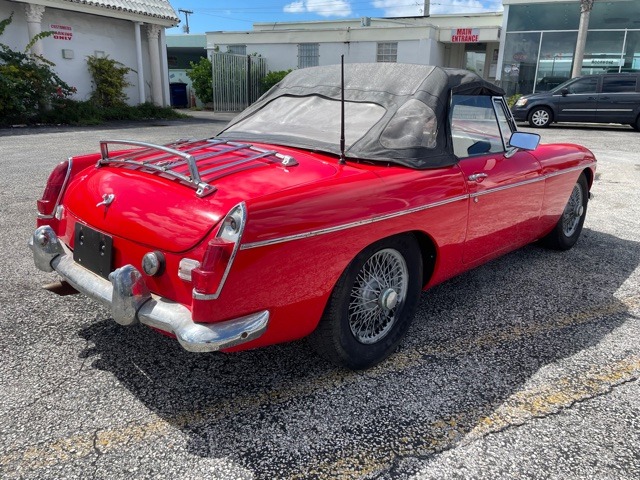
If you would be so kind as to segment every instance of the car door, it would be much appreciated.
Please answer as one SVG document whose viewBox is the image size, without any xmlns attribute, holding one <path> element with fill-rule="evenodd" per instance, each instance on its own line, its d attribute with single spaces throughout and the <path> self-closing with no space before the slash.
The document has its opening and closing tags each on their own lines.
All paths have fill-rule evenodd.
<svg viewBox="0 0 640 480">
<path fill-rule="evenodd" d="M 597 111 L 597 121 L 604 123 L 634 123 L 640 103 L 640 94 L 637 90 L 637 75 L 625 74 L 619 75 L 605 75 L 602 79 L 602 84 L 601 93 L 598 94 Z"/>
<path fill-rule="evenodd" d="M 557 121 L 566 122 L 596 122 L 596 117 L 597 103 L 598 77 L 593 76 L 578 79 L 555 94 L 553 99 L 557 107 Z"/>
<path fill-rule="evenodd" d="M 525 151 L 509 152 L 507 142 L 514 128 L 503 99 L 498 97 L 453 95 L 450 122 L 454 152 L 459 159 L 459 166 L 465 178 L 470 197 L 466 237 L 463 249 L 463 262 L 467 264 L 475 263 L 503 251 L 528 243 L 536 238 L 536 225 L 538 221 L 544 193 L 544 185 L 540 164 L 534 156 Z"/>
</svg>

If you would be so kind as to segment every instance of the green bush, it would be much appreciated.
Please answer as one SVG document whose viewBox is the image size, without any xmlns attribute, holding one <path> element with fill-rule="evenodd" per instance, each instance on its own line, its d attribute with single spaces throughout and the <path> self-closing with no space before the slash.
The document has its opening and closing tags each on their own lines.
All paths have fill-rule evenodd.
<svg viewBox="0 0 640 480">
<path fill-rule="evenodd" d="M 126 80 L 126 75 L 132 71 L 132 69 L 115 60 L 108 57 L 87 56 L 87 65 L 93 81 L 94 89 L 91 95 L 91 100 L 99 106 L 104 107 L 111 107 L 125 105 L 128 98 L 124 91 L 128 87 L 133 85 Z"/>
<path fill-rule="evenodd" d="M 33 39 L 26 47 L 24 52 L 18 52 L 13 50 L 6 45 L 0 43 L 0 124 L 9 125 L 17 123 L 26 123 L 34 121 L 48 109 L 51 103 L 59 99 L 63 99 L 73 94 L 76 90 L 60 79 L 52 69 L 54 64 L 42 57 L 27 53 L 34 43 L 52 34 L 54 32 L 42 32 Z M 12 21 L 13 14 L 8 18 L 0 21 L 0 36 Z"/>
<path fill-rule="evenodd" d="M 108 121 L 164 119 L 175 119 L 188 117 L 168 107 L 161 107 L 149 102 L 135 106 L 131 106 L 124 104 L 108 107 L 101 107 L 95 104 L 92 100 L 80 102 L 68 99 L 63 99 L 54 103 L 51 109 L 41 116 L 40 122 L 50 124 L 93 125 L 98 125 Z"/>
<path fill-rule="evenodd" d="M 289 70 L 277 71 L 273 71 L 268 73 L 261 81 L 261 85 L 262 93 L 267 91 L 283 79 L 286 75 L 292 71 L 290 68 Z"/>
<path fill-rule="evenodd" d="M 515 94 L 508 97 L 507 102 L 508 106 L 511 107 L 517 102 L 520 97 L 522 97 L 522 94 Z"/>
<path fill-rule="evenodd" d="M 213 83 L 212 62 L 207 58 L 201 58 L 199 62 L 190 62 L 191 69 L 185 73 L 192 82 L 192 87 L 195 91 L 195 95 L 204 103 L 208 103 L 213 101 Z"/>
</svg>

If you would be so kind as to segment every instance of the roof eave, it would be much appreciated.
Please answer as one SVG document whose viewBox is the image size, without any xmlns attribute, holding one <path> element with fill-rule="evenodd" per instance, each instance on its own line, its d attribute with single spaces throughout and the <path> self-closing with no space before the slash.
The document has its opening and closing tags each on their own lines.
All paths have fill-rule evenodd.
<svg viewBox="0 0 640 480">
<path fill-rule="evenodd" d="M 61 0 L 23 0 L 30 4 L 41 5 L 45 7 L 90 14 L 112 18 L 159 25 L 166 27 L 173 27 L 179 24 L 180 20 L 176 17 L 163 17 L 157 16 L 101 6 Z"/>
</svg>

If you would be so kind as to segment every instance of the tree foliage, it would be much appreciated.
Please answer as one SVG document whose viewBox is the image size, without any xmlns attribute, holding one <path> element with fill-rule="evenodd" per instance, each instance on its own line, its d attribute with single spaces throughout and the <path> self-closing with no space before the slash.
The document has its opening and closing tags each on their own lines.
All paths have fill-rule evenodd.
<svg viewBox="0 0 640 480">
<path fill-rule="evenodd" d="M 128 87 L 132 85 L 125 77 L 132 71 L 132 69 L 113 59 L 107 57 L 87 56 L 87 65 L 92 78 L 94 89 L 91 95 L 91 100 L 97 105 L 101 107 L 113 107 L 125 105 L 128 98 L 124 91 Z"/>
<path fill-rule="evenodd" d="M 287 70 L 277 71 L 272 71 L 267 74 L 261 81 L 261 87 L 263 93 L 267 91 L 283 79 L 286 75 L 292 71 L 291 69 Z"/>
<path fill-rule="evenodd" d="M 213 83 L 212 62 L 207 58 L 201 58 L 199 62 L 190 62 L 191 69 L 185 73 L 192 82 L 192 86 L 195 91 L 196 96 L 204 103 L 208 103 L 213 101 Z"/>
<path fill-rule="evenodd" d="M 41 56 L 26 53 L 34 43 L 52 34 L 54 32 L 43 32 L 32 39 L 23 52 L 16 51 L 4 44 L 0 43 L 0 123 L 7 124 L 30 122 L 37 118 L 59 99 L 63 99 L 73 94 L 76 90 L 60 79 L 52 69 L 55 65 Z M 13 14 L 8 18 L 0 21 L 0 36 L 12 21 Z"/>
</svg>

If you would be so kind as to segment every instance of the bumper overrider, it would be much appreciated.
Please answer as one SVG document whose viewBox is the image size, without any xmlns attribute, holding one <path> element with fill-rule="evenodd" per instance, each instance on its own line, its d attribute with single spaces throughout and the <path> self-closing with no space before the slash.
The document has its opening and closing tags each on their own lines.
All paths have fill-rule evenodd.
<svg viewBox="0 0 640 480">
<path fill-rule="evenodd" d="M 66 281 L 77 290 L 109 307 L 115 321 L 122 325 L 129 326 L 139 322 L 166 332 L 174 334 L 181 345 L 187 350 L 193 352 L 208 352 L 226 349 L 256 339 L 266 331 L 270 315 L 267 310 L 235 319 L 209 324 L 195 323 L 191 318 L 191 311 L 182 305 L 151 294 L 141 273 L 131 265 L 126 265 L 113 271 L 107 280 L 91 272 L 74 261 L 72 252 L 60 241 L 52 228 L 48 226 L 42 226 L 35 231 L 28 244 L 33 252 L 36 267 L 45 272 L 55 271 Z"/>
</svg>

